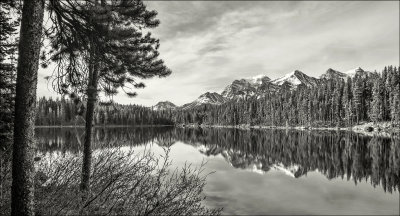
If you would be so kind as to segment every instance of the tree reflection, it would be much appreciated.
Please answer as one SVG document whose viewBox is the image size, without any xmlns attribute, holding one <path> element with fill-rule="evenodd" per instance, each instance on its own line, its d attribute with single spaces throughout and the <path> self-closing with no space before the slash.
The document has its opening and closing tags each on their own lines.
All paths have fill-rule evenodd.
<svg viewBox="0 0 400 216">
<path fill-rule="evenodd" d="M 169 146 L 178 141 L 198 147 L 201 153 L 207 156 L 221 154 L 234 168 L 249 169 L 263 173 L 267 172 L 272 169 L 282 170 L 297 178 L 305 175 L 310 171 L 317 171 L 323 174 L 329 179 L 340 178 L 354 181 L 356 184 L 362 181 L 369 181 L 374 188 L 379 185 L 386 191 L 390 192 L 398 190 L 400 173 L 400 138 L 394 134 L 391 138 L 383 137 L 369 137 L 354 133 L 340 131 L 309 131 L 287 130 L 249 130 L 227 129 L 202 129 L 159 127 L 134 127 L 130 128 L 95 128 L 95 148 L 106 148 L 112 146 L 134 146 L 153 143 L 163 146 Z M 80 151 L 80 142 L 83 138 L 83 130 L 67 128 L 42 128 L 36 130 L 38 151 L 45 152 L 49 151 L 76 152 Z"/>
</svg>

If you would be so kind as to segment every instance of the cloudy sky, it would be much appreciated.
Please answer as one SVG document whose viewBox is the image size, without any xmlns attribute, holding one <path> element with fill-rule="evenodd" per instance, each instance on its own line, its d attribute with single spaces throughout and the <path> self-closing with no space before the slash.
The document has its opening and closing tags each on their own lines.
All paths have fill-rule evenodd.
<svg viewBox="0 0 400 216">
<path fill-rule="evenodd" d="M 130 98 L 121 94 L 116 97 L 114 101 L 125 104 L 141 104 L 147 106 L 154 105 L 158 102 L 168 100 L 178 105 L 191 102 L 204 92 L 220 92 L 235 79 L 247 78 L 262 74 L 274 79 L 297 69 L 311 76 L 318 76 L 330 68 L 345 72 L 359 66 L 366 70 L 380 70 L 386 65 L 399 65 L 399 1 L 386 2 L 370 1 L 363 2 L 349 1 L 324 1 L 320 2 L 306 1 L 289 1 L 285 2 L 263 1 L 244 2 L 234 1 L 146 1 L 147 7 L 159 11 L 160 26 L 151 32 L 161 40 L 160 55 L 173 72 L 168 78 L 146 80 L 146 88 L 139 90 L 137 98 Z M 43 77 L 49 72 L 42 69 L 39 74 L 38 96 L 56 96 L 48 89 Z"/>
</svg>

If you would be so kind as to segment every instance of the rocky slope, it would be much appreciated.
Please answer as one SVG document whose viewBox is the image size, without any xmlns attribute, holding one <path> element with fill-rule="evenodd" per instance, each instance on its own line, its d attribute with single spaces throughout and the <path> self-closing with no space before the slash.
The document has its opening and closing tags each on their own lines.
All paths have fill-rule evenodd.
<svg viewBox="0 0 400 216">
<path fill-rule="evenodd" d="M 175 109 L 177 106 L 171 102 L 167 101 L 161 101 L 163 102 L 158 102 L 157 104 L 153 106 L 153 110 L 160 110 Z"/>
<path fill-rule="evenodd" d="M 209 93 L 211 92 L 207 92 L 201 95 L 194 101 L 190 103 L 186 104 L 181 107 L 183 109 L 190 109 L 200 105 L 205 104 L 219 105 L 227 101 L 227 99 L 215 92 Z"/>
<path fill-rule="evenodd" d="M 348 75 L 345 73 L 340 72 L 331 68 L 329 68 L 325 73 L 320 76 L 320 79 L 338 79 L 342 78 L 345 79 Z"/>
<path fill-rule="evenodd" d="M 228 85 L 224 90 L 222 93 L 222 96 L 228 99 L 241 98 L 245 97 L 247 95 L 254 95 L 256 92 L 256 86 L 248 81 L 249 80 L 242 79 L 240 80 L 236 80 L 231 83 L 233 84 Z"/>
<path fill-rule="evenodd" d="M 271 79 L 268 77 L 264 75 L 260 75 L 249 79 L 246 79 L 236 80 L 226 87 L 225 88 L 221 95 L 228 100 L 240 98 L 244 98 L 248 96 L 252 96 L 256 95 L 261 92 L 259 91 L 260 87 L 270 84 Z"/>
<path fill-rule="evenodd" d="M 362 68 L 358 67 L 353 69 L 352 69 L 345 72 L 340 72 L 330 68 L 323 74 L 320 77 L 320 79 L 326 79 L 324 80 L 331 79 L 339 79 L 341 78 L 346 80 L 347 78 L 348 77 L 353 78 L 357 75 L 362 76 L 371 75 L 372 73 L 373 72 L 363 70 Z"/>
</svg>

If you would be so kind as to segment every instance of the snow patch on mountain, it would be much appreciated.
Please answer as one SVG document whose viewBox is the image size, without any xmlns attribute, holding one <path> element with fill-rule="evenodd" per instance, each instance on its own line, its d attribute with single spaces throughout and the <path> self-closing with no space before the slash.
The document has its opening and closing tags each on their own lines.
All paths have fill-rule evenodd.
<svg viewBox="0 0 400 216">
<path fill-rule="evenodd" d="M 271 82 L 278 85 L 282 85 L 285 82 L 291 83 L 293 85 L 297 85 L 301 84 L 301 82 L 297 76 L 295 75 L 296 71 L 294 71 L 292 72 L 287 74 L 280 78 L 274 80 Z"/>
<path fill-rule="evenodd" d="M 303 84 L 307 86 L 307 87 L 311 87 L 316 85 L 318 84 L 318 80 L 316 78 L 308 76 L 302 72 L 298 70 L 296 70 L 292 72 L 287 74 L 280 78 L 273 80 L 272 83 L 277 85 L 281 86 L 285 84 L 289 84 L 295 87 L 301 84 Z"/>
<path fill-rule="evenodd" d="M 263 74 L 262 74 L 249 78 L 247 78 L 246 81 L 248 81 L 250 84 L 255 85 L 260 85 L 266 82 L 269 82 L 270 80 L 271 79 L 267 76 Z"/>
<path fill-rule="evenodd" d="M 208 92 L 202 95 L 196 100 L 197 102 L 205 104 L 205 103 L 214 104 L 221 104 L 226 101 L 225 100 L 221 95 L 215 92 L 209 93 L 211 92 Z"/>
<path fill-rule="evenodd" d="M 215 92 L 207 92 L 201 95 L 194 101 L 190 103 L 186 104 L 181 107 L 184 109 L 188 109 L 193 108 L 200 105 L 206 104 L 219 105 L 227 101 L 226 100 L 223 96 Z"/>
</svg>

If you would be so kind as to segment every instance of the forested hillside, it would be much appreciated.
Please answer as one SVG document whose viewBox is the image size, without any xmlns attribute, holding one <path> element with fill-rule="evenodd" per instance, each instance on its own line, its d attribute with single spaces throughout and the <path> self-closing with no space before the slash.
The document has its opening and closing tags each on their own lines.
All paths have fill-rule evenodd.
<svg viewBox="0 0 400 216">
<path fill-rule="evenodd" d="M 242 125 L 289 126 L 347 126 L 367 121 L 379 122 L 384 121 L 389 121 L 395 124 L 399 124 L 400 120 L 400 83 L 399 68 L 390 66 L 384 68 L 381 73 L 374 72 L 368 73 L 358 73 L 353 77 L 348 76 L 344 79 L 339 77 L 326 79 L 322 78 L 318 85 L 309 87 L 304 85 L 300 85 L 294 89 L 282 88 L 277 91 L 270 91 L 265 93 L 261 96 L 257 96 L 232 100 L 220 105 L 204 105 L 188 110 L 178 110 L 174 112 L 174 122 L 182 124 L 234 125 Z"/>
<path fill-rule="evenodd" d="M 123 105 L 119 104 L 103 105 L 99 105 L 95 107 L 94 120 L 94 124 L 97 125 L 169 125 L 174 124 L 170 121 L 172 113 L 168 110 L 162 110 L 154 111 L 147 107 L 136 105 Z M 55 99 L 49 98 L 47 99 L 43 97 L 38 100 L 38 108 L 36 118 L 36 125 L 56 126 L 57 125 L 84 125 L 84 119 L 85 107 L 82 102 L 66 99 Z"/>
</svg>

